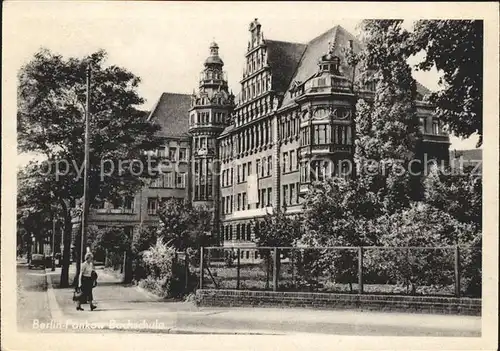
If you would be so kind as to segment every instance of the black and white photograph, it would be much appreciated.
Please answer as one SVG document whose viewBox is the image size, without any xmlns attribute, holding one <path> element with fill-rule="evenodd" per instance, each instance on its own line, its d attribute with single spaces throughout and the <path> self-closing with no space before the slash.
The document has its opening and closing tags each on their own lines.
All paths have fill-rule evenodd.
<svg viewBox="0 0 500 351">
<path fill-rule="evenodd" d="M 98 2 L 5 1 L 3 71 L 10 70 L 2 95 L 2 339 L 6 350 L 98 350 L 111 348 L 216 350 L 295 349 L 497 349 L 498 312 L 498 3 L 371 3 L 102 1 Z"/>
</svg>

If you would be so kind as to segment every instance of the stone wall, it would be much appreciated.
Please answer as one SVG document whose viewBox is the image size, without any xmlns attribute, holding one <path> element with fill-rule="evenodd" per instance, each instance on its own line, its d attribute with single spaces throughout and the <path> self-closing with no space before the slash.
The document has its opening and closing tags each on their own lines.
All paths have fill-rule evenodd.
<svg viewBox="0 0 500 351">
<path fill-rule="evenodd" d="M 411 296 L 340 294 L 295 292 L 250 291 L 238 290 L 230 290 L 200 289 L 196 292 L 198 304 L 202 306 L 225 307 L 298 307 L 328 309 L 351 309 L 381 311 L 426 313 L 445 314 L 481 315 L 481 299 L 445 297 L 429 297 Z"/>
</svg>

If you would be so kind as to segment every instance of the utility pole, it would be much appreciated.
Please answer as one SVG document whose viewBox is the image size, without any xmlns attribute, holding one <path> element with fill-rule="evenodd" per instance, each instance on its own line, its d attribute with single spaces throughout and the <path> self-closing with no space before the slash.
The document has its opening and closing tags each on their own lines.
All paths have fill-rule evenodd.
<svg viewBox="0 0 500 351">
<path fill-rule="evenodd" d="M 77 262 L 77 274 L 80 273 L 81 264 L 84 259 L 86 251 L 87 233 L 88 220 L 89 202 L 88 194 L 89 190 L 88 178 L 89 174 L 89 141 L 90 137 L 89 133 L 90 115 L 90 93 L 91 71 L 91 64 L 89 61 L 87 68 L 87 80 L 86 99 L 85 122 L 85 134 L 84 157 L 83 201 L 82 202 L 81 230 L 80 258 Z"/>
<path fill-rule="evenodd" d="M 51 271 L 55 271 L 55 236 L 56 224 L 54 216 L 54 211 L 52 214 L 52 260 Z"/>
</svg>

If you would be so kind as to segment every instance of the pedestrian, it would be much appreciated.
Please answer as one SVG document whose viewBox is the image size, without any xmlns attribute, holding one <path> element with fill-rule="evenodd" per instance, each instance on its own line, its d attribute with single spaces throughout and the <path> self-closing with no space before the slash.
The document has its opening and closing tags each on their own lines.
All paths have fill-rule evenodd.
<svg viewBox="0 0 500 351">
<path fill-rule="evenodd" d="M 85 256 L 85 262 L 82 263 L 80 272 L 79 283 L 79 287 L 82 293 L 81 298 L 76 302 L 78 303 L 76 309 L 83 312 L 83 308 L 81 308 L 81 303 L 89 303 L 91 311 L 92 311 L 97 307 L 92 303 L 93 299 L 93 292 L 92 292 L 97 275 L 95 272 L 93 262 L 93 257 L 92 253 L 88 252 Z"/>
</svg>

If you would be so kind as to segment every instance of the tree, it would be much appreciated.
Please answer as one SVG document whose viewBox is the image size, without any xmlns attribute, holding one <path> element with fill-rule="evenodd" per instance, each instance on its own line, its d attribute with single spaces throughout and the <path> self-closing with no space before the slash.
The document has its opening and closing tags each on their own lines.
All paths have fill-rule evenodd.
<svg viewBox="0 0 500 351">
<path fill-rule="evenodd" d="M 477 132 L 479 136 L 478 147 L 482 144 L 483 111 L 482 107 L 483 85 L 483 22 L 479 20 L 421 20 L 416 22 L 410 41 L 412 45 L 414 55 L 422 51 L 426 54 L 423 60 L 416 67 L 422 70 L 428 70 L 434 67 L 443 75 L 438 82 L 442 89 L 430 95 L 429 101 L 436 106 L 436 114 L 457 136 L 466 138 Z"/>
<path fill-rule="evenodd" d="M 65 58 L 44 49 L 35 54 L 32 60 L 22 67 L 19 73 L 18 106 L 18 143 L 20 152 L 30 152 L 44 155 L 45 161 L 31 164 L 26 171 L 31 180 L 27 190 L 46 197 L 48 193 L 61 209 L 64 222 L 64 237 L 63 267 L 61 273 L 61 286 L 67 286 L 70 252 L 72 208 L 82 207 L 78 203 L 83 193 L 84 125 L 86 86 L 86 72 L 89 62 L 92 68 L 91 88 L 90 141 L 89 206 L 101 200 L 112 199 L 135 193 L 144 185 L 144 177 L 150 177 L 155 172 L 144 172 L 149 167 L 144 150 L 155 150 L 162 142 L 156 133 L 159 127 L 147 122 L 144 113 L 136 108 L 144 102 L 137 92 L 140 79 L 126 69 L 113 65 L 105 66 L 106 52 L 100 51 L 83 58 Z"/>
<path fill-rule="evenodd" d="M 449 249 L 436 249 L 436 247 L 463 245 L 467 247 L 463 255 L 465 262 L 471 261 L 470 256 L 473 252 L 467 248 L 481 235 L 476 226 L 471 223 L 462 223 L 447 213 L 428 204 L 421 202 L 414 202 L 408 208 L 402 209 L 393 214 L 385 214 L 374 220 L 373 226 L 378 228 L 380 235 L 379 239 L 382 246 L 399 247 L 415 246 L 420 247 L 429 247 L 428 250 L 419 249 L 371 250 L 366 254 L 366 263 L 368 270 L 373 270 L 379 273 L 384 273 L 399 283 L 403 284 L 407 287 L 407 291 L 415 294 L 418 285 L 433 286 L 445 286 L 453 283 L 453 252 Z"/>
<path fill-rule="evenodd" d="M 423 182 L 425 201 L 429 204 L 449 214 L 459 221 L 465 223 L 474 223 L 480 231 L 482 228 L 482 178 L 473 173 L 471 169 L 465 169 L 461 172 L 455 173 L 448 169 L 443 169 L 433 166 Z"/>
<path fill-rule="evenodd" d="M 158 226 L 149 225 L 145 225 L 141 224 L 137 230 L 135 230 L 133 234 L 131 251 L 133 260 L 134 260 L 133 277 L 137 281 L 138 281 L 146 277 L 147 274 L 145 265 L 142 256 L 143 252 L 147 250 L 152 247 L 156 243 L 159 236 L 158 230 Z"/>
<path fill-rule="evenodd" d="M 286 206 L 283 210 L 279 207 L 274 210 L 272 214 L 267 213 L 262 219 L 252 222 L 255 232 L 255 242 L 258 247 L 278 247 L 282 246 L 286 247 L 295 246 L 297 241 L 300 237 L 301 233 L 301 222 L 300 217 L 296 215 L 294 216 L 286 214 Z M 269 288 L 269 283 L 271 254 L 271 250 L 269 248 L 261 250 L 260 256 L 264 258 L 264 263 L 266 267 L 266 288 Z M 276 262 L 278 263 L 276 269 L 279 275 L 280 267 L 280 259 L 278 258 Z M 282 252 L 277 252 L 279 258 Z"/>
<path fill-rule="evenodd" d="M 22 229 L 23 235 L 23 241 L 27 246 L 29 260 L 31 256 L 32 244 L 32 239 L 36 240 L 34 244 L 39 246 L 34 249 L 39 253 L 43 253 L 43 243 L 52 238 L 53 224 L 53 219 L 57 218 L 61 210 L 50 193 L 45 191 L 44 182 L 34 176 L 30 176 L 30 172 L 34 171 L 31 164 L 24 169 L 18 172 L 17 212 L 17 223 L 18 229 Z"/>
<path fill-rule="evenodd" d="M 361 26 L 365 48 L 362 54 L 360 78 L 364 85 L 370 82 L 376 85 L 373 101 L 359 100 L 356 107 L 355 126 L 356 124 L 355 160 L 360 178 L 364 178 L 364 182 L 368 187 L 367 191 L 375 192 L 386 212 L 392 212 L 398 208 L 408 206 L 411 199 L 418 195 L 414 180 L 409 175 L 409 162 L 414 159 L 419 132 L 415 101 L 416 95 L 416 83 L 412 76 L 411 69 L 407 62 L 410 52 L 408 43 L 409 33 L 401 27 L 402 20 L 364 20 Z"/>
<path fill-rule="evenodd" d="M 160 223 L 158 228 L 160 236 L 164 238 L 166 242 L 180 251 L 184 251 L 188 248 L 198 248 L 202 246 L 207 239 L 206 234 L 210 231 L 212 219 L 212 212 L 203 207 L 196 207 L 190 202 L 172 198 L 162 202 L 157 212 L 160 220 Z"/>
<path fill-rule="evenodd" d="M 359 246 L 376 244 L 377 238 L 372 231 L 366 229 L 365 225 L 368 220 L 375 218 L 382 213 L 376 193 L 367 190 L 366 184 L 362 184 L 358 180 L 339 178 L 330 178 L 323 182 L 314 183 L 311 191 L 307 194 L 304 204 L 304 222 L 305 230 L 299 244 L 315 247 L 351 246 L 355 249 Z M 309 257 L 304 257 L 305 275 L 314 276 L 327 275 L 337 281 L 348 282 L 352 291 L 352 283 L 356 280 L 357 272 L 356 265 L 357 250 L 337 250 L 328 249 L 318 250 L 306 252 Z"/>
<path fill-rule="evenodd" d="M 122 262 L 116 261 L 116 257 L 122 257 L 123 252 L 130 251 L 131 242 L 132 238 L 128 237 L 124 232 L 123 228 L 117 227 L 105 227 L 107 228 L 98 229 L 95 234 L 95 238 L 91 245 L 92 250 L 94 253 L 105 252 L 112 255 L 111 263 L 113 266 Z"/>
</svg>

